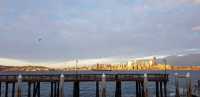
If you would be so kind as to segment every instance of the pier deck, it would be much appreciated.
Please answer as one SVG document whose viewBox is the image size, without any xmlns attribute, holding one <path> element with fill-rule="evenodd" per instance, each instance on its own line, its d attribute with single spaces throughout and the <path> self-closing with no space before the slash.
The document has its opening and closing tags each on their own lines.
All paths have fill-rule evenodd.
<svg viewBox="0 0 200 97">
<path fill-rule="evenodd" d="M 63 87 L 65 82 L 73 82 L 73 97 L 79 97 L 80 89 L 80 82 L 94 81 L 95 82 L 96 82 L 95 88 L 96 86 L 96 97 L 102 97 L 101 94 L 105 96 L 106 95 L 105 91 L 102 93 L 100 93 L 99 84 L 100 86 L 99 82 L 104 81 L 112 81 L 116 83 L 115 92 L 115 97 L 122 97 L 122 93 L 121 82 L 124 81 L 134 81 L 136 84 L 136 94 L 135 92 L 136 97 L 146 97 L 148 96 L 147 85 L 145 85 L 148 81 L 155 82 L 156 92 L 156 97 L 167 97 L 167 90 L 168 74 L 146 74 L 146 76 L 143 74 L 105 74 L 104 79 L 102 75 L 103 74 L 20 74 L 22 75 L 14 74 L 3 74 L 1 75 L 0 76 L 0 97 L 2 97 L 3 93 L 5 95 L 3 97 L 22 97 L 21 92 L 21 87 L 22 89 L 21 83 L 27 83 L 28 90 L 27 93 L 27 97 L 40 97 L 40 92 L 41 82 L 49 82 L 50 88 L 50 97 L 65 97 L 64 95 L 64 91 Z M 2 94 L 2 84 L 5 84 L 5 89 Z M 11 89 L 13 91 L 8 91 Z"/>
</svg>

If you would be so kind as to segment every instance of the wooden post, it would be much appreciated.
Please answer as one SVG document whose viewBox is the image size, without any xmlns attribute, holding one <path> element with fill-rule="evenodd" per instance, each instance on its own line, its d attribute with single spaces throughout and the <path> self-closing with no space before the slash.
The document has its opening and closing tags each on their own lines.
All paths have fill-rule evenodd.
<svg viewBox="0 0 200 97">
<path fill-rule="evenodd" d="M 144 83 L 145 82 L 141 81 L 141 97 L 145 97 L 144 94 L 145 90 L 144 92 Z"/>
<path fill-rule="evenodd" d="M 74 83 L 73 93 L 73 97 L 79 97 L 80 90 L 79 87 L 80 89 L 79 84 L 80 86 L 79 80 L 75 80 Z"/>
<path fill-rule="evenodd" d="M 138 82 L 139 81 L 134 82 L 136 83 L 136 97 L 139 97 L 139 91 L 138 88 L 139 90 Z"/>
<path fill-rule="evenodd" d="M 59 97 L 64 97 L 64 75 L 62 73 L 60 76 L 60 82 L 59 86 L 60 84 L 59 89 Z"/>
<path fill-rule="evenodd" d="M 16 96 L 15 95 L 15 82 L 13 82 L 12 85 L 12 97 Z"/>
<path fill-rule="evenodd" d="M 200 95 L 200 80 L 198 80 L 198 86 L 197 84 L 198 90 L 198 95 Z"/>
<path fill-rule="evenodd" d="M 192 97 L 192 88 L 190 75 L 189 71 L 186 75 L 187 81 L 187 97 Z"/>
<path fill-rule="evenodd" d="M 57 86 L 57 90 L 56 88 L 57 92 L 57 97 L 59 97 L 59 85 L 60 87 L 59 82 L 56 82 Z"/>
<path fill-rule="evenodd" d="M 99 81 L 96 81 L 96 97 L 99 97 Z"/>
<path fill-rule="evenodd" d="M 167 94 L 167 81 L 165 79 L 164 84 L 164 97 L 168 97 Z"/>
<path fill-rule="evenodd" d="M 106 76 L 103 72 L 102 76 L 101 89 L 102 87 L 101 91 L 102 91 L 101 97 L 106 97 Z"/>
<path fill-rule="evenodd" d="M 163 97 L 163 92 L 162 81 L 160 81 L 160 97 Z"/>
<path fill-rule="evenodd" d="M 22 75 L 19 74 L 17 80 L 18 81 L 17 84 L 17 88 L 16 97 L 21 97 L 21 87 L 22 79 Z"/>
<path fill-rule="evenodd" d="M 35 96 L 40 97 L 40 82 L 38 81 L 36 82 L 34 82 L 33 87 L 33 97 L 37 97 Z"/>
<path fill-rule="evenodd" d="M 143 83 L 144 87 L 143 85 L 144 91 L 144 97 L 148 97 L 148 76 L 145 72 L 144 77 L 144 85 Z"/>
<path fill-rule="evenodd" d="M 34 82 L 33 85 L 33 97 L 36 97 L 37 90 L 36 87 L 36 82 Z"/>
<path fill-rule="evenodd" d="M 1 81 L 0 83 L 0 97 L 1 97 Z"/>
<path fill-rule="evenodd" d="M 37 93 L 38 97 L 40 97 L 40 81 L 38 81 L 37 84 Z"/>
<path fill-rule="evenodd" d="M 139 93 L 138 97 L 141 97 L 141 84 L 140 83 L 142 82 L 138 81 L 138 95 Z"/>
<path fill-rule="evenodd" d="M 7 82 L 6 82 L 5 95 L 5 97 L 8 97 L 8 87 L 9 83 Z"/>
<path fill-rule="evenodd" d="M 53 82 L 51 80 L 51 86 L 50 97 L 53 97 L 53 92 L 54 94 L 53 87 Z"/>
<path fill-rule="evenodd" d="M 156 83 L 156 97 L 159 97 L 159 84 L 157 80 Z"/>
<path fill-rule="evenodd" d="M 178 74 L 179 73 L 175 73 L 175 80 L 176 92 L 176 96 L 174 97 L 180 97 L 179 90 L 179 82 L 177 78 Z"/>
<path fill-rule="evenodd" d="M 121 82 L 118 78 L 118 75 L 115 75 L 116 79 L 116 86 L 115 93 L 115 97 L 121 97 L 122 96 L 121 93 Z"/>
<path fill-rule="evenodd" d="M 28 97 L 31 97 L 31 82 L 28 82 Z"/>
<path fill-rule="evenodd" d="M 57 85 L 55 81 L 54 84 L 54 97 L 56 97 L 57 93 L 56 89 L 57 91 Z"/>
</svg>

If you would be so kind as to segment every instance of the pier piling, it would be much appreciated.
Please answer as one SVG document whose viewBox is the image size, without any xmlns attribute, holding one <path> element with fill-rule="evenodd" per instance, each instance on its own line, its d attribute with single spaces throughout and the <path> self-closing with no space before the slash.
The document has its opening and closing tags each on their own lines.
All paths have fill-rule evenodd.
<svg viewBox="0 0 200 97">
<path fill-rule="evenodd" d="M 31 82 L 28 82 L 28 97 L 31 97 Z"/>
<path fill-rule="evenodd" d="M 99 81 L 96 81 L 96 97 L 99 97 Z"/>
<path fill-rule="evenodd" d="M 16 97 L 21 97 L 21 87 L 22 79 L 22 75 L 19 74 L 17 78 L 17 88 Z"/>
<path fill-rule="evenodd" d="M 0 83 L 0 97 L 1 97 L 1 81 Z"/>
<path fill-rule="evenodd" d="M 139 92 L 138 94 L 139 90 L 138 81 L 134 82 L 136 83 L 136 94 L 135 92 L 136 96 L 137 97 L 139 97 Z"/>
<path fill-rule="evenodd" d="M 164 84 L 164 97 L 168 97 L 167 94 L 167 81 L 165 79 Z"/>
<path fill-rule="evenodd" d="M 101 89 L 102 87 L 101 92 L 102 90 L 101 97 L 106 97 L 106 76 L 103 72 L 102 76 Z"/>
<path fill-rule="evenodd" d="M 8 97 L 8 90 L 9 82 L 4 83 L 6 84 L 5 89 L 5 97 Z"/>
<path fill-rule="evenodd" d="M 12 82 L 12 97 L 15 97 L 15 82 Z"/>
<path fill-rule="evenodd" d="M 148 76 L 145 72 L 144 77 L 144 97 L 148 97 Z"/>
<path fill-rule="evenodd" d="M 178 74 L 179 73 L 175 73 L 175 82 L 176 92 L 175 97 L 180 97 L 179 90 L 179 82 L 177 78 Z"/>
<path fill-rule="evenodd" d="M 156 81 L 156 97 L 159 97 L 159 83 L 160 82 Z"/>
<path fill-rule="evenodd" d="M 115 76 L 116 80 L 116 86 L 115 93 L 115 97 L 122 97 L 121 88 L 121 81 L 118 77 L 118 75 Z"/>
<path fill-rule="evenodd" d="M 192 87 L 191 82 L 190 73 L 188 73 L 186 74 L 187 82 L 187 97 L 192 97 Z"/>
<path fill-rule="evenodd" d="M 79 80 L 75 80 L 74 83 L 73 96 L 74 97 L 79 97 L 80 84 Z"/>
<path fill-rule="evenodd" d="M 53 82 L 54 86 L 54 97 L 56 97 L 57 93 L 56 88 L 57 90 L 57 86 L 56 82 Z"/>
<path fill-rule="evenodd" d="M 59 93 L 59 97 L 64 97 L 64 75 L 62 74 L 61 73 L 60 80 Z"/>
<path fill-rule="evenodd" d="M 162 81 L 160 81 L 160 97 L 163 97 L 163 92 Z"/>
</svg>

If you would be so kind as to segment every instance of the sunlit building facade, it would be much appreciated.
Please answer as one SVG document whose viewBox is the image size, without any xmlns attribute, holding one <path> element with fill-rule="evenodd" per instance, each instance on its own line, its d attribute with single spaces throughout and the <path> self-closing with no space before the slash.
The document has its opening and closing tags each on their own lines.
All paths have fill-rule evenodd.
<svg viewBox="0 0 200 97">
<path fill-rule="evenodd" d="M 128 63 L 128 67 L 131 69 L 135 70 L 150 69 L 150 67 L 157 65 L 156 58 L 157 57 L 152 57 L 150 58 L 143 58 L 139 59 L 138 57 L 138 59 L 130 60 Z"/>
</svg>

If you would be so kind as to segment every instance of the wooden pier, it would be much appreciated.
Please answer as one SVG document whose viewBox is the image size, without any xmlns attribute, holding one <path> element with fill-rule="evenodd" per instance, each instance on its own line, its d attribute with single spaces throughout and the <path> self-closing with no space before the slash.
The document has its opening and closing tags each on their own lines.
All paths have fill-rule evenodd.
<svg viewBox="0 0 200 97">
<path fill-rule="evenodd" d="M 0 97 L 22 97 L 22 87 L 23 89 L 22 83 L 26 85 L 27 85 L 28 89 L 27 90 L 27 97 L 41 97 L 41 92 L 40 88 L 41 86 L 40 82 L 45 82 L 49 83 L 50 87 L 50 97 L 65 97 L 64 94 L 64 83 L 67 82 L 73 82 L 73 97 L 79 97 L 80 95 L 80 82 L 83 82 L 92 81 L 96 82 L 96 97 L 106 97 L 106 86 L 101 86 L 104 88 L 102 92 L 100 92 L 99 85 L 103 85 L 98 82 L 106 83 L 104 82 L 107 81 L 112 81 L 116 83 L 115 92 L 115 97 L 122 97 L 122 90 L 121 86 L 122 81 L 134 81 L 136 84 L 136 94 L 135 92 L 136 97 L 148 97 L 148 92 L 147 85 L 149 81 L 151 82 L 155 82 L 155 85 L 156 97 L 167 97 L 167 90 L 168 74 L 103 74 L 105 75 L 99 74 L 30 74 L 14 75 L 16 74 L 11 75 L 7 75 L 3 74 L 5 75 L 0 75 Z M 2 93 L 2 87 L 3 83 L 5 87 L 5 88 L 3 92 L 5 93 Z"/>
</svg>

